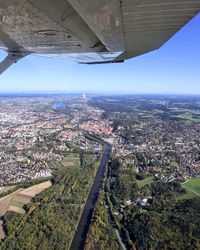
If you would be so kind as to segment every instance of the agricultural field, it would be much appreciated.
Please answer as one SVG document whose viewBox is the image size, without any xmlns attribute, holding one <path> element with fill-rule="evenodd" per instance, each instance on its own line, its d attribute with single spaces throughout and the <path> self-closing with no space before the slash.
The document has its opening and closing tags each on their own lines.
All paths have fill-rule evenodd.
<svg viewBox="0 0 200 250">
<path fill-rule="evenodd" d="M 52 185 L 50 181 L 46 181 L 46 182 L 41 183 L 28 188 L 27 189 L 21 188 L 10 194 L 0 199 L 0 217 L 4 216 L 8 211 L 11 211 L 22 214 L 26 212 L 25 211 L 23 208 L 24 205 L 29 203 L 33 197 L 40 193 L 51 186 Z M 0 226 L 0 240 L 3 239 L 4 235 L 3 230 Z M 2 224 L 2 221 L 0 221 L 0 225 Z"/>
<path fill-rule="evenodd" d="M 197 195 L 200 196 L 200 179 L 193 179 L 189 180 L 182 184 L 182 186 L 191 191 Z"/>
<path fill-rule="evenodd" d="M 25 189 L 18 189 L 18 190 L 0 199 L 0 216 L 3 216 L 6 212 L 10 210 L 10 206 L 11 206 L 14 204 L 12 203 L 14 199 L 18 196 L 18 194 L 24 190 Z"/>
<path fill-rule="evenodd" d="M 51 186 L 51 182 L 49 181 L 47 181 L 33 186 L 26 189 L 21 188 L 14 192 L 0 199 L 0 216 L 2 216 L 8 211 L 20 212 L 22 213 L 24 212 L 23 208 L 24 204 L 26 204 L 30 202 L 32 198 L 43 191 L 47 188 Z"/>
<path fill-rule="evenodd" d="M 51 181 L 47 181 L 42 183 L 41 183 L 33 186 L 26 189 L 21 192 L 20 193 L 20 194 L 31 198 L 31 199 L 36 196 L 36 195 L 40 193 L 51 186 L 52 185 Z"/>
</svg>

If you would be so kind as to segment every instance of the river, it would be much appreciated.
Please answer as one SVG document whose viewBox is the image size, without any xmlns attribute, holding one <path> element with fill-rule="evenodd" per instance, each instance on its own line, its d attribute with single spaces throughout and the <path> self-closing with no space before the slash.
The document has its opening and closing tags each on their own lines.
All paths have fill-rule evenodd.
<svg viewBox="0 0 200 250">
<path fill-rule="evenodd" d="M 98 196 L 104 176 L 104 175 L 106 168 L 107 163 L 110 157 L 111 148 L 110 144 L 104 143 L 103 153 L 97 173 L 92 186 L 82 214 L 76 231 L 70 247 L 70 250 L 80 250 L 84 248 L 84 246 L 89 228 L 90 225 L 93 212 Z"/>
</svg>

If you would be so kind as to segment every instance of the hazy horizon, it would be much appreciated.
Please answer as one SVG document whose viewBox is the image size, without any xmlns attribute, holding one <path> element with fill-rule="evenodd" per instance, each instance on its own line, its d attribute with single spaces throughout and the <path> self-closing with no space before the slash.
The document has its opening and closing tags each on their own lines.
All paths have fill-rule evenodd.
<svg viewBox="0 0 200 250">
<path fill-rule="evenodd" d="M 200 94 L 192 94 L 172 93 L 147 93 L 121 92 L 116 92 L 112 91 L 108 92 L 104 91 L 47 91 L 43 90 L 45 91 L 19 91 L 1 92 L 0 90 L 0 96 L 7 95 L 81 95 L 85 94 L 88 95 L 107 96 L 153 96 L 157 97 L 155 96 L 177 97 L 200 97 Z"/>
</svg>

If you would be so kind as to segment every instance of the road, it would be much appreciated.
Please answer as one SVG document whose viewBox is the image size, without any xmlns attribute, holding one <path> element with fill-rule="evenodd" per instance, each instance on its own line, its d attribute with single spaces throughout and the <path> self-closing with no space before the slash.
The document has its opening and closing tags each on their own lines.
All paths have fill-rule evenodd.
<svg viewBox="0 0 200 250">
<path fill-rule="evenodd" d="M 105 173 L 107 163 L 109 159 L 111 150 L 111 145 L 110 145 L 106 143 L 104 145 L 103 154 L 97 173 L 92 186 L 87 200 L 80 220 L 76 231 L 70 247 L 70 250 L 80 250 L 84 248 L 84 246 L 88 231 L 92 216 L 93 212 L 98 196 L 104 176 L 104 171 Z"/>
</svg>

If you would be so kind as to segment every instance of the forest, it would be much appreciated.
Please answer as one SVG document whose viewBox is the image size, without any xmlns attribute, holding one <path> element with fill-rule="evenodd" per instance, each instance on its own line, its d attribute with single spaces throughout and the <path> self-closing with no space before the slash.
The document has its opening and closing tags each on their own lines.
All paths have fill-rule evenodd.
<svg viewBox="0 0 200 250">
<path fill-rule="evenodd" d="M 39 249 L 43 250 L 58 249 L 63 250 L 69 247 L 82 211 L 96 171 L 97 162 L 92 165 L 90 164 L 83 167 L 65 168 L 60 168 L 55 171 L 51 180 L 53 185 L 48 189 L 41 193 L 32 200 L 32 202 L 25 206 L 26 214 L 17 214 L 13 212 L 8 212 L 3 218 L 6 237 L 4 241 L 0 244 L 0 249 L 12 250 Z"/>
<path fill-rule="evenodd" d="M 169 183 L 158 180 L 154 180 L 150 183 L 139 187 L 138 184 L 137 178 L 142 176 L 138 176 L 131 170 L 121 170 L 119 160 L 114 160 L 109 168 L 107 182 L 107 194 L 110 198 L 111 205 L 109 204 L 116 225 L 122 233 L 128 234 L 128 238 L 124 237 L 125 244 L 130 248 L 131 244 L 126 244 L 131 241 L 133 245 L 132 249 L 136 248 L 139 250 L 154 249 L 158 250 L 163 249 L 189 249 L 194 250 L 200 248 L 200 198 L 197 196 L 191 199 L 184 199 L 180 198 L 187 192 L 178 182 L 169 182 Z M 150 202 L 144 204 L 141 202 L 144 197 L 150 197 Z M 127 206 L 127 200 L 129 204 Z"/>
</svg>

